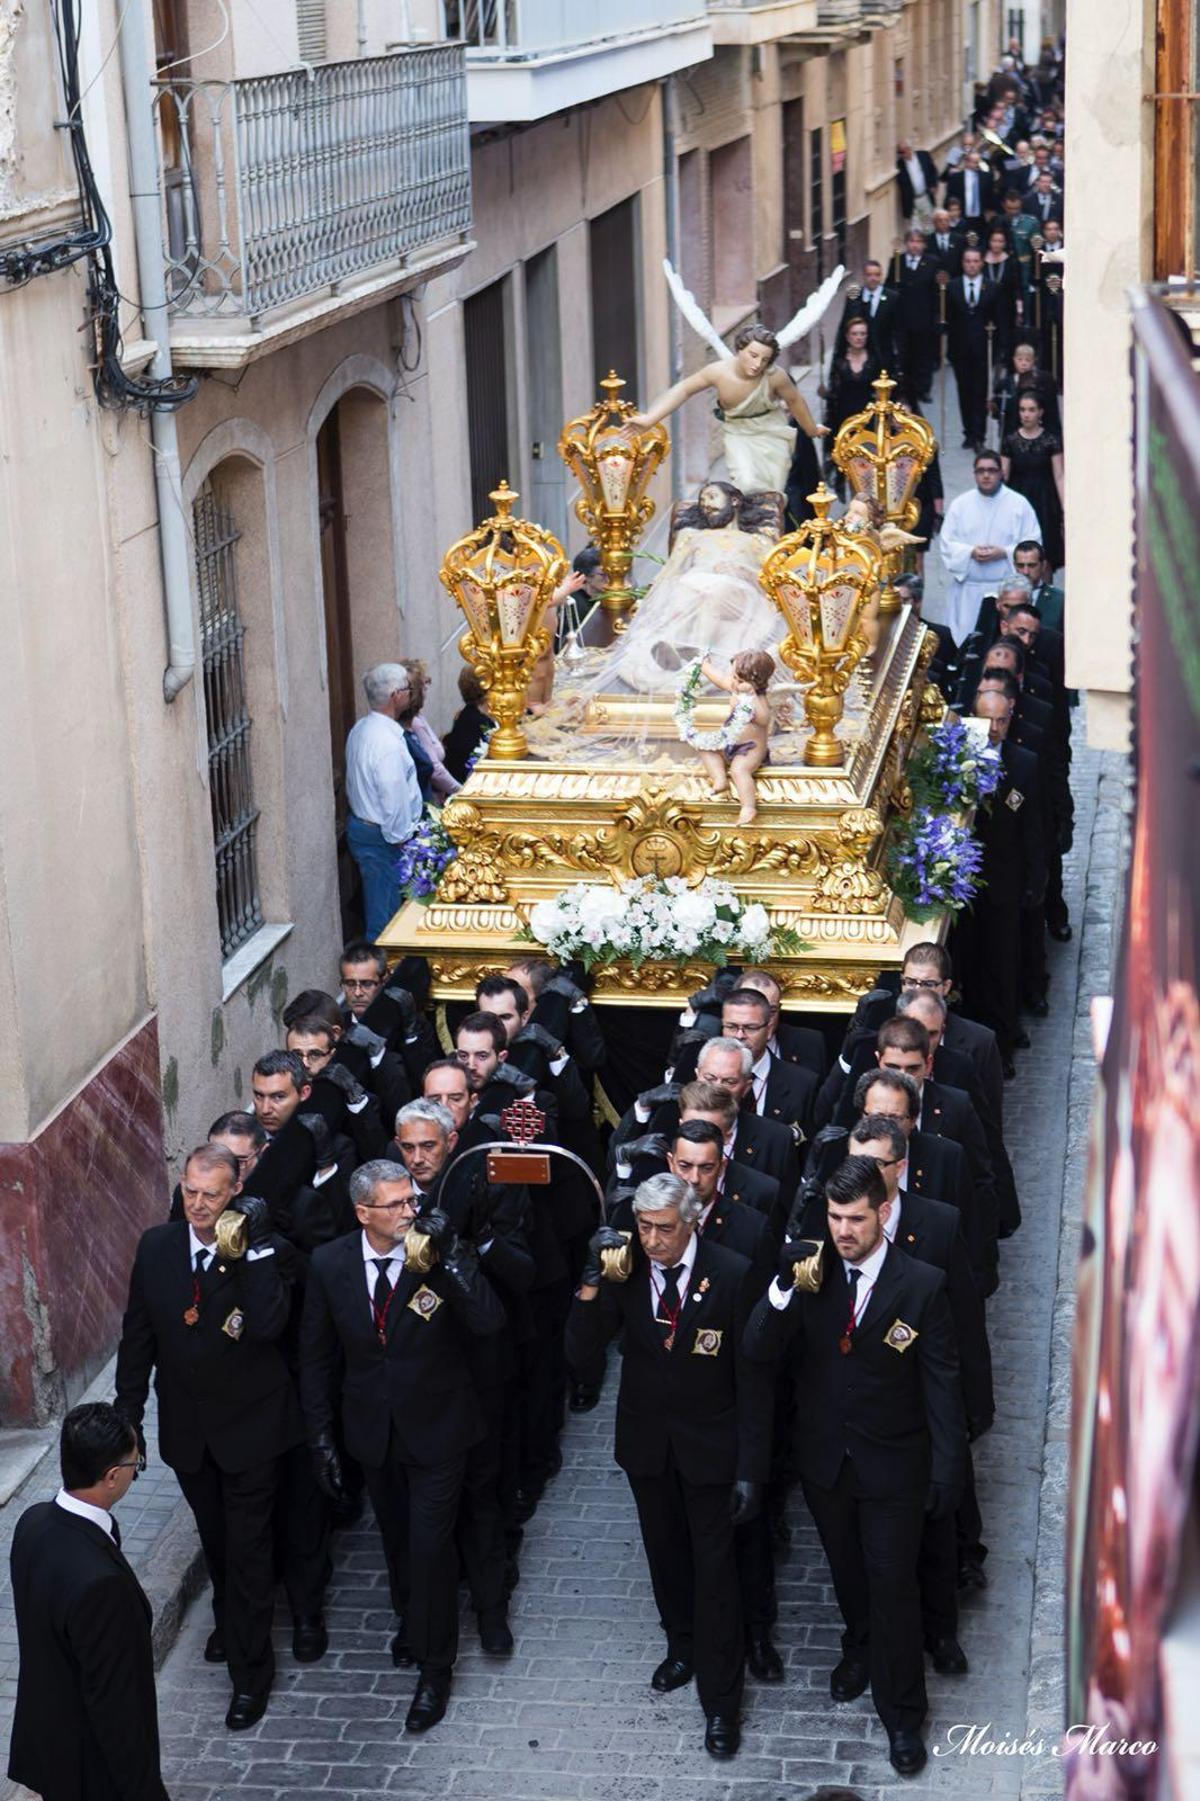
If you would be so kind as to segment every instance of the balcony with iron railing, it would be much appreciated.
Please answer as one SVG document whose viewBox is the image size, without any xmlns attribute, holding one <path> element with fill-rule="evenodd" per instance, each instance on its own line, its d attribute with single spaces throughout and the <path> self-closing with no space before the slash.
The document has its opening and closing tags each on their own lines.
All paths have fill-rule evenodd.
<svg viewBox="0 0 1200 1801">
<path fill-rule="evenodd" d="M 464 49 L 459 44 L 437 44 L 366 58 L 229 81 L 169 80 L 154 85 L 163 169 L 164 243 L 173 350 L 180 364 L 237 366 L 270 347 L 444 270 L 467 255 L 472 222 Z"/>
<path fill-rule="evenodd" d="M 762 44 L 812 31 L 817 25 L 818 0 L 708 0 L 709 19 L 715 44 Z"/>
<path fill-rule="evenodd" d="M 441 0 L 445 36 L 464 45 L 467 55 L 469 112 L 472 123 L 533 120 L 669 74 L 712 57 L 712 40 L 705 0 L 609 0 L 602 10 L 587 0 Z"/>
</svg>

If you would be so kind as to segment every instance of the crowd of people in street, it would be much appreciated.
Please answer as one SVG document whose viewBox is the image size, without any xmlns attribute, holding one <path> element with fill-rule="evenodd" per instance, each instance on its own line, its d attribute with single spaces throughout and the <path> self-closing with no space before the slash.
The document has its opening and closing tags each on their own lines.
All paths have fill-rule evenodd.
<svg viewBox="0 0 1200 1801">
<path fill-rule="evenodd" d="M 480 981 L 472 1002 L 434 1013 L 427 965 L 411 956 L 392 966 L 374 940 L 395 908 L 394 854 L 430 794 L 454 793 L 488 724 L 477 680 L 464 671 L 462 713 L 444 744 L 423 717 L 428 675 L 415 658 L 366 672 L 367 711 L 347 743 L 348 844 L 362 874 L 365 934 L 287 1003 L 250 1076 L 250 1104 L 220 1113 L 183 1162 L 168 1216 L 142 1235 L 132 1267 L 111 1403 L 75 1408 L 62 1429 L 62 1492 L 23 1517 L 12 1550 L 22 1660 L 9 1774 L 40 1794 L 161 1797 L 148 1606 L 123 1555 L 114 1508 L 138 1474 L 150 1388 L 156 1393 L 158 1446 L 194 1516 L 212 1591 L 205 1660 L 229 1670 L 228 1730 L 251 1728 L 269 1708 L 275 1671 L 271 1626 L 283 1595 L 298 1664 L 324 1658 L 335 1534 L 372 1508 L 396 1621 L 379 1654 L 414 1683 L 406 1731 L 428 1733 L 447 1712 L 463 1618 L 484 1655 L 509 1658 L 523 1531 L 561 1467 L 563 1429 L 617 1380 L 614 1451 L 632 1494 L 663 1638 L 646 1678 L 662 1694 L 694 1684 L 711 1757 L 739 1752 L 744 1681 L 785 1689 L 788 1674 L 774 1641 L 776 1564 L 790 1555 L 799 1490 L 818 1530 L 844 1627 L 827 1686 L 836 1704 L 870 1693 L 900 1775 L 925 1766 L 926 1668 L 963 1675 L 989 1556 L 970 1448 L 993 1422 L 994 1384 L 986 1314 L 1022 1211 L 1006 1146 L 1005 1083 L 1050 997 L 1045 938 L 1069 939 L 1061 861 L 1071 842 L 1070 706 L 1062 658 L 1061 325 L 1045 251 L 1061 241 L 1062 63 L 1047 54 L 1035 70 L 1008 56 L 940 175 L 928 153 L 900 145 L 899 186 L 910 229 L 889 270 L 871 261 L 843 315 L 824 394 L 830 433 L 863 404 L 885 365 L 920 407 L 949 355 L 976 485 L 937 514 L 952 597 L 930 673 L 958 711 L 986 719 L 1004 777 L 976 817 L 983 885 L 949 942 L 920 941 L 859 1005 L 843 1037 L 791 1015 L 768 969 L 721 969 L 678 1016 L 657 1081 L 630 1086 L 612 1024 L 592 1005 L 585 969 L 531 955 Z M 495 1155 L 553 1146 L 544 1171 Z M 624 1108 L 612 1128 L 599 1126 L 598 1088 Z M 920 575 L 898 581 L 919 610 Z"/>
</svg>

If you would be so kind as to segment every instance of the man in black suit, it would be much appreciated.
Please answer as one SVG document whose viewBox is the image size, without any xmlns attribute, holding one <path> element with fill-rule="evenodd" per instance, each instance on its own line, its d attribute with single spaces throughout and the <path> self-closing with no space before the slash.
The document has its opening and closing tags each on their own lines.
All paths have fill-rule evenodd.
<svg viewBox="0 0 1200 1801">
<path fill-rule="evenodd" d="M 932 157 L 927 150 L 914 150 L 909 142 L 901 141 L 897 147 L 896 174 L 901 216 L 906 223 L 912 221 L 915 213 L 920 213 L 922 223 L 930 217 L 937 186 L 937 169 Z"/>
<path fill-rule="evenodd" d="M 929 254 L 935 257 L 941 269 L 951 278 L 960 273 L 965 230 L 953 227 L 950 213 L 944 209 L 938 209 L 933 216 L 933 228 L 928 245 Z"/>
<path fill-rule="evenodd" d="M 954 1011 L 947 1011 L 941 1043 L 946 1049 L 968 1057 L 975 1071 L 985 1101 L 999 1128 L 1003 1130 L 1004 1081 L 1001 1057 L 995 1035 L 989 1028 Z M 900 991 L 906 993 L 930 992 L 938 995 L 948 1008 L 953 985 L 953 964 L 949 951 L 935 941 L 919 941 L 906 952 L 899 980 Z"/>
<path fill-rule="evenodd" d="M 555 1033 L 584 1076 L 589 1076 L 607 1063 L 607 1047 L 597 1015 L 584 988 L 565 970 L 542 958 L 521 957 L 504 972 L 507 978 L 517 981 L 526 989 L 530 1004 L 530 1019 Z M 556 996 L 565 1006 L 565 1029 L 560 1027 L 557 1010 L 552 1012 L 550 1004 Z"/>
<path fill-rule="evenodd" d="M 794 1247 L 784 1245 L 779 1275 L 755 1308 L 743 1343 L 748 1359 L 770 1365 L 790 1353 L 804 1405 L 797 1420 L 797 1453 L 805 1496 L 823 1542 L 845 1626 L 842 1658 L 830 1676 L 833 1699 L 853 1700 L 870 1684 L 876 1710 L 888 1732 L 892 1766 L 903 1775 L 915 1775 L 927 1761 L 921 1730 L 927 1708 L 917 1564 L 925 1515 L 952 1517 L 965 1477 L 966 1434 L 951 1318 L 942 1273 L 888 1245 L 881 1213 L 887 1193 L 874 1158 L 848 1157 L 826 1185 L 827 1221 L 836 1256 L 826 1257 L 818 1293 L 798 1290 Z"/>
<path fill-rule="evenodd" d="M 948 351 L 957 387 L 964 434 L 964 446 L 976 449 L 984 443 L 987 420 L 989 349 L 989 328 L 997 325 L 997 306 L 995 286 L 983 280 L 981 251 L 977 247 L 969 246 L 963 252 L 961 274 L 949 282 L 946 292 Z"/>
<path fill-rule="evenodd" d="M 895 368 L 896 358 L 895 328 L 897 298 L 894 288 L 885 287 L 883 265 L 873 258 L 864 264 L 862 288 L 850 291 L 844 304 L 835 339 L 835 355 L 845 354 L 846 328 L 853 319 L 865 319 L 868 327 L 868 347 L 880 364 L 889 370 Z"/>
<path fill-rule="evenodd" d="M 773 1056 L 811 1071 L 819 1081 L 823 1079 L 829 1063 L 828 1051 L 823 1033 L 813 1027 L 801 1026 L 781 1018 L 782 991 L 778 982 L 767 970 L 751 967 L 742 973 L 737 986 L 742 989 L 755 989 L 766 997 L 770 1005 L 770 1034 L 767 1047 Z"/>
<path fill-rule="evenodd" d="M 1046 844 L 1041 813 L 1042 801 L 1036 757 L 1006 740 L 1013 705 L 1005 696 L 986 692 L 977 696 L 974 714 L 989 720 L 991 740 L 1000 746 L 1004 769 L 1003 781 L 975 818 L 975 834 L 984 848 L 980 888 L 972 907 L 961 919 L 958 932 L 966 1003 L 973 1016 L 994 1030 L 1006 1065 L 1010 1067 L 1020 1030 L 1019 1019 L 1021 954 L 1020 909 L 1043 904 L 1046 884 Z"/>
<path fill-rule="evenodd" d="M 976 1286 L 985 1298 L 996 1290 L 996 1260 L 985 1230 L 984 1218 L 969 1177 L 966 1154 L 956 1142 L 917 1130 L 916 1123 L 921 1103 L 918 1087 L 909 1075 L 894 1069 L 877 1069 L 862 1076 L 853 1093 L 856 1115 L 886 1116 L 894 1119 L 909 1140 L 909 1151 L 905 1180 L 910 1192 L 951 1205 L 958 1212 Z"/>
<path fill-rule="evenodd" d="M 9 1559 L 20 1665 L 7 1771 L 10 1779 L 49 1801 L 78 1797 L 93 1801 L 168 1801 L 161 1774 L 149 1603 L 120 1548 L 120 1532 L 111 1512 L 137 1476 L 140 1461 L 137 1435 L 126 1420 L 103 1402 L 76 1406 L 64 1419 L 60 1440 L 62 1485 L 54 1501 L 28 1507 L 16 1525 Z"/>
<path fill-rule="evenodd" d="M 964 230 L 969 233 L 973 232 L 981 239 L 988 219 L 994 210 L 994 179 L 990 168 L 983 165 L 978 151 L 973 149 L 966 153 L 960 166 L 949 174 L 946 181 L 946 202 L 957 201 L 960 207 Z"/>
<path fill-rule="evenodd" d="M 769 1048 L 772 1008 L 768 997 L 756 989 L 738 987 L 724 999 L 721 1017 L 721 1036 L 744 1045 L 752 1055 L 751 1084 L 744 1103 L 765 1119 L 775 1120 L 794 1129 L 801 1141 L 811 1135 L 813 1107 L 819 1084 L 814 1072 L 773 1055 Z"/>
<path fill-rule="evenodd" d="M 486 1430 L 470 1363 L 468 1337 L 497 1334 L 504 1325 L 504 1310 L 470 1246 L 459 1239 L 445 1213 L 436 1208 L 417 1218 L 413 1184 L 395 1164 L 380 1159 L 362 1166 L 352 1177 L 351 1195 L 362 1230 L 320 1248 L 311 1259 L 301 1334 L 301 1398 L 320 1485 L 335 1500 L 343 1487 L 334 1423 L 339 1406 L 347 1451 L 362 1465 L 384 1548 L 392 1600 L 399 1624 L 390 1649 L 397 1667 L 416 1661 L 420 1674 L 404 1726 L 416 1734 L 437 1724 L 446 1711 L 457 1648 L 457 1564 L 454 1535 L 469 1451 L 484 1439 Z M 412 1262 L 419 1237 L 428 1239 L 423 1258 L 433 1264 L 424 1273 Z"/>
<path fill-rule="evenodd" d="M 412 993 L 400 984 L 395 973 L 389 976 L 386 953 L 378 947 L 360 939 L 345 945 L 339 961 L 339 974 L 349 1023 L 356 1020 L 383 1039 L 388 1049 L 402 1057 L 412 1088 L 417 1091 L 425 1067 L 439 1055 L 439 1046 L 432 1024 L 418 1007 Z"/>
<path fill-rule="evenodd" d="M 139 1240 L 116 1360 L 115 1407 L 140 1432 L 152 1372 L 159 1405 L 159 1447 L 193 1512 L 213 1587 L 214 1630 L 205 1649 L 206 1661 L 227 1662 L 235 1691 L 225 1719 L 229 1730 L 247 1729 L 265 1713 L 275 1670 L 271 1639 L 275 1584 L 273 1518 L 281 1460 L 303 1437 L 298 1403 L 281 1342 L 289 1321 L 295 1253 L 270 1231 L 268 1210 L 261 1198 L 240 1198 L 249 1243 L 244 1255 L 230 1255 L 217 1248 L 216 1223 L 240 1194 L 237 1159 L 222 1146 L 210 1144 L 196 1148 L 186 1160 L 181 1186 L 185 1220 L 152 1227 Z M 294 1618 L 294 1648 L 303 1660 L 324 1650 L 322 1559 L 285 1571 Z"/>
<path fill-rule="evenodd" d="M 695 1679 L 707 1722 L 705 1748 L 714 1758 L 731 1758 L 739 1749 L 743 1667 L 743 1623 L 734 1530 L 759 1512 L 770 1458 L 771 1388 L 761 1372 L 746 1365 L 741 1346 L 755 1291 L 749 1263 L 736 1253 L 695 1235 L 702 1204 L 685 1182 L 667 1172 L 640 1184 L 633 1199 L 632 1277 L 623 1282 L 604 1277 L 602 1254 L 627 1243 L 610 1225 L 596 1232 L 568 1322 L 567 1357 L 579 1380 L 595 1379 L 607 1344 L 623 1329 L 622 1374 L 617 1406 L 615 1455 L 632 1488 L 656 1600 L 667 1637 L 667 1656 L 652 1675 L 652 1687 L 666 1693 Z"/>
<path fill-rule="evenodd" d="M 754 1060 L 749 1048 L 732 1038 L 711 1038 L 703 1047 L 697 1062 L 697 1079 L 726 1088 L 738 1103 L 739 1119 L 731 1150 L 732 1161 L 777 1178 L 780 1185 L 780 1197 L 785 1209 L 790 1207 L 799 1179 L 799 1162 L 795 1136 L 788 1125 L 758 1113 L 753 1106 L 752 1073 Z"/>
<path fill-rule="evenodd" d="M 930 397 L 933 373 L 938 360 L 939 321 L 938 316 L 938 259 L 928 254 L 924 233 L 911 229 L 906 236 L 903 254 L 898 257 L 897 339 L 900 365 L 907 383 L 916 398 L 926 402 Z"/>
<path fill-rule="evenodd" d="M 1061 224 L 1063 220 L 1063 205 L 1061 192 L 1055 186 L 1053 174 L 1049 169 L 1040 170 L 1033 184 L 1033 191 L 1023 200 L 1022 211 L 1035 219 L 1043 230 L 1047 222 L 1053 219 Z"/>
<path fill-rule="evenodd" d="M 725 1156 L 718 1182 L 718 1194 L 726 1200 L 744 1205 L 763 1216 L 775 1242 L 781 1238 L 786 1218 L 778 1179 L 737 1161 L 735 1155 L 740 1116 L 737 1102 L 727 1089 L 715 1083 L 698 1081 L 684 1086 L 679 1098 L 679 1122 L 705 1121 L 716 1126 L 722 1134 Z"/>
</svg>

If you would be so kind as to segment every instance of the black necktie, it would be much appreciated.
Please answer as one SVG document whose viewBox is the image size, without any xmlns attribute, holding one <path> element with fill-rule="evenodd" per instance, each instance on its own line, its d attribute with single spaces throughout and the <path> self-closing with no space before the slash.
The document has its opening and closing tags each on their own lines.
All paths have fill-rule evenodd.
<svg viewBox="0 0 1200 1801">
<path fill-rule="evenodd" d="M 659 1300 L 657 1319 L 667 1338 L 672 1338 L 678 1319 L 680 1303 L 678 1280 L 683 1268 L 682 1264 L 663 1269 L 663 1284 Z"/>
<path fill-rule="evenodd" d="M 378 1257 L 372 1259 L 378 1272 L 373 1293 L 373 1303 L 377 1318 L 384 1316 L 393 1290 L 393 1286 L 388 1274 L 389 1257 Z"/>
<path fill-rule="evenodd" d="M 195 1272 L 197 1277 L 203 1276 L 206 1272 L 208 1264 L 209 1252 L 206 1248 L 201 1247 L 195 1254 Z"/>
<path fill-rule="evenodd" d="M 863 1272 L 855 1266 L 847 1271 L 847 1278 L 851 1293 L 851 1304 L 856 1307 L 857 1297 L 857 1285 Z"/>
<path fill-rule="evenodd" d="M 119 1524 L 115 1518 L 110 1513 L 109 1517 L 112 1539 L 119 1552 L 121 1548 L 121 1536 Z"/>
</svg>

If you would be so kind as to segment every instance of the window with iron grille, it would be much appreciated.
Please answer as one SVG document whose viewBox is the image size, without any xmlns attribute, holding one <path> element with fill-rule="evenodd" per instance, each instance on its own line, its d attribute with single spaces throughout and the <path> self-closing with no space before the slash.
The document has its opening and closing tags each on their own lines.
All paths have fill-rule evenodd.
<svg viewBox="0 0 1200 1801">
<path fill-rule="evenodd" d="M 194 501 L 193 518 L 200 617 L 204 699 L 206 712 L 215 878 L 222 958 L 227 961 L 263 924 L 256 863 L 257 809 L 254 802 L 250 741 L 251 723 L 246 701 L 243 654 L 245 631 L 238 606 L 236 548 L 241 534 L 211 479 L 205 482 Z"/>
</svg>

